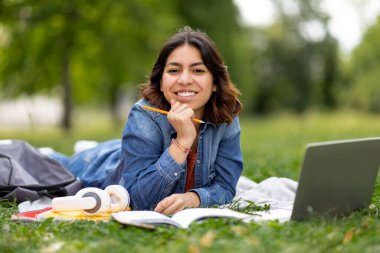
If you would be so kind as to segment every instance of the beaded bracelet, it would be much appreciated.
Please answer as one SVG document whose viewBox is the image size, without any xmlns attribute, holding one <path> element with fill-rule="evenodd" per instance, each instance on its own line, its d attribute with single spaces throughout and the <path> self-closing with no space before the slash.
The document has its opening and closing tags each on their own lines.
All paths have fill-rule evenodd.
<svg viewBox="0 0 380 253">
<path fill-rule="evenodd" d="M 191 149 L 183 146 L 175 139 L 172 139 L 171 143 L 173 143 L 182 151 L 186 153 L 188 153 L 192 151 Z"/>
</svg>

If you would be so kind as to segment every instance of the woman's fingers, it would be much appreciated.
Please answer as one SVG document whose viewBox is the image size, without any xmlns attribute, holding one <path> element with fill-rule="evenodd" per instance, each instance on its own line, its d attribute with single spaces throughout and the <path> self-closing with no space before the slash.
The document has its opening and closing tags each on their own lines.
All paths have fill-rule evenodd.
<svg viewBox="0 0 380 253">
<path fill-rule="evenodd" d="M 182 104 L 179 102 L 175 102 L 171 109 L 172 112 L 179 113 L 187 109 L 187 108 L 191 108 L 186 104 Z"/>
<path fill-rule="evenodd" d="M 162 213 L 164 210 L 168 208 L 168 206 L 169 206 L 176 200 L 170 197 L 167 197 L 165 198 L 157 204 L 156 209 L 155 207 L 154 211 Z"/>
<path fill-rule="evenodd" d="M 185 202 L 182 198 L 180 194 L 174 194 L 164 199 L 160 202 L 158 204 L 154 211 L 159 212 L 165 214 L 173 214 L 182 210 L 185 208 Z"/>
<path fill-rule="evenodd" d="M 173 214 L 182 210 L 185 208 L 190 207 L 199 207 L 200 205 L 200 199 L 197 193 L 193 192 L 185 192 L 187 193 L 179 194 L 174 194 L 170 196 L 165 198 L 161 201 L 158 204 L 154 210 L 154 211 L 159 212 L 165 214 Z"/>
<path fill-rule="evenodd" d="M 184 209 L 184 206 L 182 202 L 181 204 L 181 201 L 177 199 L 173 204 L 169 206 L 164 210 L 161 213 L 168 215 L 177 213 L 178 212 Z"/>
<path fill-rule="evenodd" d="M 182 104 L 178 102 L 175 102 L 172 106 L 168 116 L 172 118 L 173 119 L 177 118 L 180 119 L 186 119 L 194 117 L 194 112 L 192 108 L 191 108 L 186 104 Z"/>
<path fill-rule="evenodd" d="M 171 102 L 171 107 L 170 112 L 172 112 L 176 111 L 176 109 L 182 104 L 178 102 L 176 102 L 176 101 L 172 99 Z"/>
</svg>

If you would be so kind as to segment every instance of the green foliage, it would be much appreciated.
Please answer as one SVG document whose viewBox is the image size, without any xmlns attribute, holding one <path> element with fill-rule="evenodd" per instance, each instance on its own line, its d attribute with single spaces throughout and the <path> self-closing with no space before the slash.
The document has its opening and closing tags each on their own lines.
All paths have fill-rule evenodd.
<svg viewBox="0 0 380 253">
<path fill-rule="evenodd" d="M 32 1 L 24 3 L 16 2 L 5 4 L 2 9 L 1 21 L 7 32 L 8 41 L 2 50 L 4 59 L 1 71 L 2 78 L 1 83 L 5 90 L 6 94 L 33 93 L 38 90 L 42 89 L 46 89 L 59 82 L 59 73 L 60 69 L 55 67 L 58 63 L 57 55 L 59 54 L 53 42 L 58 43 L 60 35 L 55 32 L 62 26 L 62 20 L 61 16 L 55 16 L 45 17 L 60 7 L 57 4 L 48 8 L 42 4 L 38 5 L 33 9 L 30 5 Z M 44 21 L 42 25 L 37 25 L 40 21 Z M 45 65 L 45 69 L 40 67 Z M 49 38 L 48 40 L 43 38 Z"/>
<path fill-rule="evenodd" d="M 236 7 L 231 0 L 216 1 L 154 1 L 150 0 L 110 1 L 93 0 L 89 1 L 33 1 L 23 0 L 19 1 L 2 1 L 0 23 L 8 39 L 7 43 L 0 44 L 0 50 L 5 59 L 0 64 L 0 85 L 3 91 L 3 96 L 9 97 L 24 93 L 31 94 L 42 91 L 62 94 L 67 120 L 71 119 L 71 104 L 92 103 L 107 104 L 115 116 L 120 94 L 126 87 L 144 83 L 157 54 L 163 42 L 179 28 L 188 25 L 206 32 L 217 42 L 236 82 L 239 87 L 249 87 L 250 77 L 248 68 L 250 55 L 247 39 L 237 22 L 238 14 Z"/>
<path fill-rule="evenodd" d="M 282 224 L 275 221 L 269 222 L 245 224 L 231 220 L 217 219 L 208 219 L 199 224 L 193 224 L 190 229 L 184 230 L 166 227 L 150 230 L 128 226 L 123 226 L 115 222 L 104 223 L 86 222 L 54 222 L 50 220 L 40 223 L 27 223 L 11 221 L 10 216 L 18 209 L 14 203 L 0 202 L 0 252 L 139 252 L 295 252 L 378 252 L 380 248 L 379 240 L 380 224 L 379 202 L 380 192 L 380 182 L 378 179 L 372 203 L 369 209 L 354 213 L 341 219 L 329 218 L 318 218 L 304 222 L 293 222 Z M 242 146 L 245 165 L 243 174 L 258 182 L 270 176 L 288 177 L 297 180 L 301 161 L 306 144 L 311 142 L 353 138 L 380 136 L 380 119 L 369 114 L 346 112 L 323 114 L 310 112 L 300 116 L 281 114 L 258 118 L 242 118 Z M 0 138 L 18 138 L 30 140 L 35 146 L 50 146 L 60 151 L 70 153 L 75 140 L 86 138 L 104 140 L 121 135 L 121 127 L 113 128 L 111 124 L 104 125 L 107 119 L 98 115 L 87 119 L 89 113 L 83 113 L 84 119 L 77 122 L 70 136 L 58 129 L 0 130 Z M 90 120 L 97 120 L 97 124 Z"/>
<path fill-rule="evenodd" d="M 380 76 L 379 72 L 380 64 L 380 51 L 378 48 L 378 42 L 380 39 L 380 16 L 375 24 L 367 30 L 360 45 L 355 48 L 353 52 L 351 61 L 349 63 L 350 77 L 351 84 L 347 85 L 348 90 L 345 94 L 346 103 L 354 107 L 374 112 L 380 112 L 380 89 L 379 80 Z"/>
<path fill-rule="evenodd" d="M 144 82 L 146 74 L 150 68 L 156 53 L 169 32 L 174 33 L 178 18 L 170 1 L 160 2 L 147 0 L 143 1 L 26 1 L 2 1 L 2 13 L 0 21 L 9 40 L 0 47 L 1 52 L 4 56 L 4 64 L 0 65 L 1 76 L 0 84 L 3 88 L 3 96 L 13 96 L 22 93 L 31 94 L 42 91 L 50 91 L 57 86 L 62 88 L 55 93 L 63 94 L 63 102 L 65 106 L 65 118 L 70 122 L 72 100 L 77 103 L 95 101 L 99 104 L 107 103 L 114 112 L 117 101 L 117 97 L 123 86 L 134 85 Z"/>
<path fill-rule="evenodd" d="M 245 201 L 246 206 L 244 208 L 240 205 L 239 200 L 236 201 L 226 205 L 225 208 L 229 208 L 229 209 L 238 211 L 243 213 L 252 214 L 254 215 L 256 211 L 267 211 L 270 209 L 270 205 L 269 204 L 259 205 L 252 201 L 246 200 Z"/>
<path fill-rule="evenodd" d="M 353 87 L 349 90 L 349 94 L 346 97 L 348 105 L 349 104 L 352 106 L 369 111 L 380 113 L 380 90 L 378 81 L 380 77 L 380 73 L 374 70 L 370 70 L 365 73 L 356 75 L 355 78 L 355 82 L 353 83 Z"/>
<path fill-rule="evenodd" d="M 320 10 L 320 3 L 316 1 L 294 1 L 296 11 L 289 13 L 284 6 L 284 1 L 274 1 L 278 16 L 276 21 L 271 27 L 252 29 L 252 37 L 256 39 L 253 44 L 256 47 L 254 73 L 258 80 L 254 98 L 254 107 L 249 109 L 262 113 L 269 112 L 283 108 L 291 109 L 298 112 L 302 112 L 310 106 L 323 106 L 332 108 L 336 106 L 336 92 L 334 86 L 336 85 L 338 70 L 338 49 L 336 40 L 328 33 L 327 28 L 328 15 Z M 322 33 L 320 38 L 316 37 L 305 28 L 311 25 L 315 25 L 320 27 Z"/>
<path fill-rule="evenodd" d="M 237 8 L 232 0 L 189 1 L 181 0 L 156 1 L 152 0 L 109 1 L 93 0 L 73 1 L 7 0 L 0 2 L 0 76 L 1 98 L 40 92 L 61 96 L 65 107 L 67 121 L 72 118 L 71 109 L 73 105 L 88 104 L 107 105 L 117 121 L 116 108 L 123 92 L 145 81 L 162 43 L 177 30 L 186 25 L 205 32 L 215 41 L 229 69 L 233 81 L 242 92 L 242 100 L 247 114 L 273 112 L 277 110 L 286 109 L 303 112 L 309 108 L 337 108 L 343 103 L 362 109 L 376 112 L 380 111 L 379 75 L 377 71 L 380 57 L 378 48 L 380 21 L 365 33 L 362 44 L 353 52 L 351 61 L 341 69 L 337 42 L 327 31 L 329 16 L 322 11 L 320 0 L 294 0 L 292 12 L 285 7 L 290 2 L 275 0 L 276 20 L 271 26 L 258 28 L 243 26 Z M 314 24 L 321 29 L 322 36 L 318 38 L 304 28 Z"/>
<path fill-rule="evenodd" d="M 68 54 L 72 66 L 74 89 L 77 101 L 87 101 L 97 95 L 96 99 L 106 99 L 103 92 L 110 90 L 114 92 L 113 86 L 145 81 L 144 69 L 149 69 L 152 59 L 152 53 L 156 52 L 168 32 L 173 32 L 177 17 L 167 14 L 171 11 L 170 4 L 158 3 L 151 1 L 130 1 L 126 2 L 104 1 L 12 1 L 8 1 L 3 7 L 3 13 L 14 13 L 1 18 L 1 21 L 9 33 L 9 43 L 3 47 L 3 51 L 6 61 L 3 71 L 2 85 L 17 92 L 25 92 L 32 93 L 45 88 L 50 88 L 61 83 L 62 54 Z M 158 13 L 166 21 L 162 25 L 159 21 Z M 93 92 L 101 88 L 101 95 Z"/>
</svg>

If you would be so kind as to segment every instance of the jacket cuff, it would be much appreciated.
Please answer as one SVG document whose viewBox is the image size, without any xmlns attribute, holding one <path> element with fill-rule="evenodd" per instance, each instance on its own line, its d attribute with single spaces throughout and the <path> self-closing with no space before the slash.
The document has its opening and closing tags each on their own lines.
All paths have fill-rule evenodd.
<svg viewBox="0 0 380 253">
<path fill-rule="evenodd" d="M 197 189 L 192 189 L 188 191 L 197 193 L 200 199 L 200 207 L 209 207 L 210 205 L 210 195 L 209 191 L 202 188 L 195 188 Z"/>
<path fill-rule="evenodd" d="M 186 160 L 184 163 L 180 164 L 176 162 L 170 154 L 168 147 L 164 152 L 163 154 L 156 164 L 157 169 L 158 171 L 168 183 L 173 184 L 180 178 L 181 174 L 185 172 L 185 170 Z"/>
</svg>

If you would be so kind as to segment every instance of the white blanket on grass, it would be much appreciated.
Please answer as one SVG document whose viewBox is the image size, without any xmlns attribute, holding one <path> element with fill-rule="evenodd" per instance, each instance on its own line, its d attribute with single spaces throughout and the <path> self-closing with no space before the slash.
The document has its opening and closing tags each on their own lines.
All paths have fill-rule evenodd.
<svg viewBox="0 0 380 253">
<path fill-rule="evenodd" d="M 233 200 L 241 209 L 245 207 L 250 203 L 246 200 L 253 202 L 258 205 L 263 205 L 268 204 L 271 208 L 267 211 L 262 211 L 256 212 L 257 215 L 253 216 L 251 220 L 257 221 L 274 220 L 278 220 L 281 222 L 289 221 L 291 216 L 296 192 L 298 184 L 296 181 L 286 178 L 271 177 L 258 183 L 254 182 L 246 177 L 242 176 L 239 179 L 237 186 L 236 194 Z"/>
</svg>

